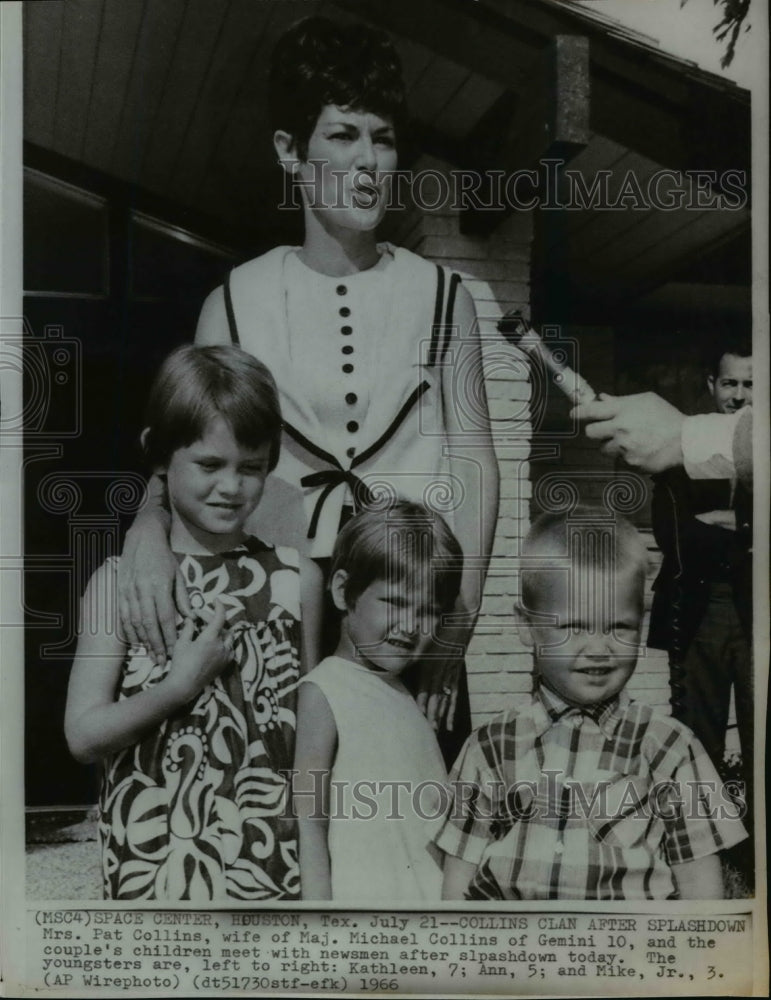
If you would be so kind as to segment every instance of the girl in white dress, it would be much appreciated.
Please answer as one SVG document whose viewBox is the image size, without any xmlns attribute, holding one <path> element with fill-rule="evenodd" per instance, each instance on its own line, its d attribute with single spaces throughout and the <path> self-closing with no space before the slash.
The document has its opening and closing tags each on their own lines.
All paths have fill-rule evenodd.
<svg viewBox="0 0 771 1000">
<path fill-rule="evenodd" d="M 447 805 L 446 775 L 435 734 L 400 680 L 403 670 L 428 654 L 442 615 L 452 609 L 459 587 L 464 555 L 444 519 L 418 504 L 403 501 L 382 512 L 368 511 L 354 517 L 340 532 L 333 553 L 329 586 L 334 602 L 343 615 L 338 648 L 304 678 L 299 691 L 294 796 L 300 827 L 300 866 L 302 899 L 366 902 L 370 905 L 439 900 L 441 896 L 441 860 L 432 843 Z"/>
</svg>

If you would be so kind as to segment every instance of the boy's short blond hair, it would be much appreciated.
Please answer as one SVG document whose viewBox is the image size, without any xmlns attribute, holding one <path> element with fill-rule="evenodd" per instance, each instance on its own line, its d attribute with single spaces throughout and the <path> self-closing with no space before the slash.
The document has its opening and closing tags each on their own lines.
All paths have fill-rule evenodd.
<svg viewBox="0 0 771 1000">
<path fill-rule="evenodd" d="M 638 592 L 640 611 L 642 612 L 644 587 L 649 561 L 648 552 L 640 534 L 631 522 L 621 515 L 608 513 L 604 507 L 586 505 L 577 507 L 569 512 L 543 513 L 534 522 L 523 543 L 522 551 L 521 588 L 523 610 L 533 609 L 537 602 L 537 593 L 545 575 L 543 571 L 564 568 L 597 569 L 629 575 Z"/>
</svg>

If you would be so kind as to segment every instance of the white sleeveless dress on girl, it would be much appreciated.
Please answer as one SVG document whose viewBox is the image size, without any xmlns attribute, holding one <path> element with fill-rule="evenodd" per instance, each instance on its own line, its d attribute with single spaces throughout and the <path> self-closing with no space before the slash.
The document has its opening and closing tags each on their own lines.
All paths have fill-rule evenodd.
<svg viewBox="0 0 771 1000">
<path fill-rule="evenodd" d="M 333 901 L 357 901 L 373 905 L 440 900 L 442 881 L 441 854 L 433 844 L 434 835 L 439 832 L 448 800 L 445 769 L 433 730 L 398 677 L 378 672 L 337 656 L 326 658 L 300 682 L 317 684 L 329 704 L 337 730 L 337 751 L 331 774 L 328 843 Z"/>
</svg>

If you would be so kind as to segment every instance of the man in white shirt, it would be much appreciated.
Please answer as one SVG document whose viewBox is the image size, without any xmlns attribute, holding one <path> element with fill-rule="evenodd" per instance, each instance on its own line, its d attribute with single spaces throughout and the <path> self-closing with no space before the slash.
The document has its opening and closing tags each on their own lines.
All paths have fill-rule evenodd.
<svg viewBox="0 0 771 1000">
<path fill-rule="evenodd" d="M 586 437 L 603 442 L 602 452 L 623 458 L 629 465 L 654 474 L 652 521 L 656 539 L 664 557 L 654 588 L 648 645 L 669 651 L 672 714 L 694 730 L 718 769 L 722 765 L 730 700 L 733 689 L 742 755 L 742 773 L 750 806 L 753 750 L 752 625 L 752 361 L 750 344 L 724 342 L 713 361 L 706 381 L 716 412 L 688 417 L 653 392 L 621 397 L 604 396 L 573 409 L 572 416 L 587 421 Z M 752 879 L 752 859 L 735 858 L 749 883 Z"/>
</svg>

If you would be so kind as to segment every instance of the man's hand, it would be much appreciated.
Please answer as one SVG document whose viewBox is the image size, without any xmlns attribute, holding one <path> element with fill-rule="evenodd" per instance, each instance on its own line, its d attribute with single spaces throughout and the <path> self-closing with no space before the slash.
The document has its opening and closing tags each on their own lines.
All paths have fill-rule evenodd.
<svg viewBox="0 0 771 1000">
<path fill-rule="evenodd" d="M 139 515 L 127 535 L 118 570 L 118 590 L 121 624 L 127 643 L 131 645 L 141 644 L 158 664 L 172 656 L 176 640 L 176 606 L 183 616 L 190 616 L 191 610 L 183 578 L 177 561 L 169 549 L 168 538 L 163 526 L 155 516 Z"/>
<path fill-rule="evenodd" d="M 648 392 L 618 397 L 601 394 L 597 400 L 573 407 L 570 417 L 586 423 L 585 432 L 588 438 L 605 442 L 601 449 L 605 454 L 620 457 L 631 466 L 653 473 L 682 465 L 683 459 L 681 436 L 684 414 L 655 393 Z"/>
</svg>

